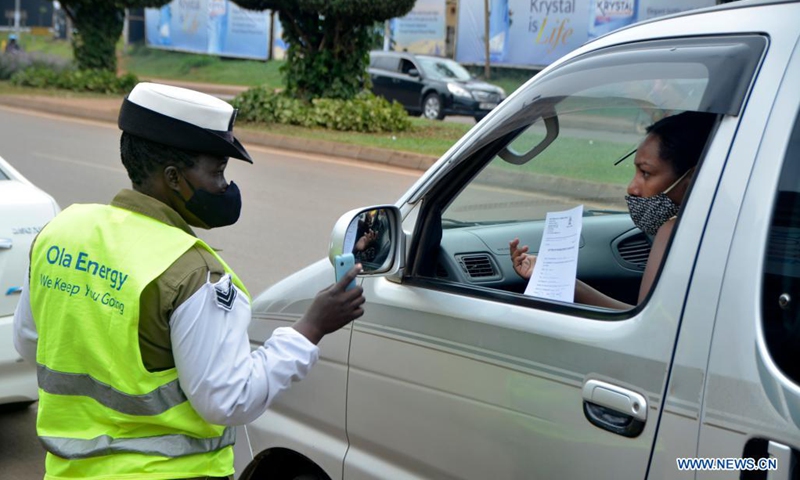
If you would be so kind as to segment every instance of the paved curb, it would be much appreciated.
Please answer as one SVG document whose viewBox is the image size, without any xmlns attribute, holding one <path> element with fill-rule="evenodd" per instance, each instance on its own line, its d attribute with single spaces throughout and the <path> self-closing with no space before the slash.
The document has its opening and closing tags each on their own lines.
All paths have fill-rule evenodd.
<svg viewBox="0 0 800 480">
<path fill-rule="evenodd" d="M 258 131 L 243 127 L 236 130 L 237 137 L 244 143 L 307 153 L 312 153 L 419 170 L 426 170 L 437 161 L 438 157 L 342 143 L 322 140 L 312 140 Z M 116 124 L 118 116 L 118 106 L 105 108 L 76 105 L 75 102 L 65 103 L 45 97 L 39 98 L 27 96 L 0 95 L 0 105 L 79 118 L 108 122 Z"/>
<path fill-rule="evenodd" d="M 0 105 L 3 105 L 17 108 L 80 118 L 117 123 L 118 109 L 103 109 L 78 106 L 71 104 L 63 104 L 56 102 L 27 97 L 7 96 L 0 96 Z"/>
</svg>

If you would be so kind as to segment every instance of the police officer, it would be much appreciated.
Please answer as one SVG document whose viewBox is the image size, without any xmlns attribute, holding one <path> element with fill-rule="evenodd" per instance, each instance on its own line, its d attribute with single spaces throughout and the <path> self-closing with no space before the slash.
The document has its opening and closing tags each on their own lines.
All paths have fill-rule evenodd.
<svg viewBox="0 0 800 480">
<path fill-rule="evenodd" d="M 344 290 L 360 269 L 356 266 L 341 281 L 319 293 L 303 317 L 291 327 L 278 328 L 264 345 L 251 352 L 246 330 L 251 317 L 249 294 L 236 275 L 208 245 L 194 236 L 191 227 L 212 228 L 233 224 L 238 218 L 242 201 L 236 184 L 225 180 L 224 173 L 229 156 L 252 163 L 250 156 L 232 133 L 235 110 L 223 100 L 189 90 L 151 83 L 139 83 L 124 101 L 119 116 L 121 156 L 134 188 L 121 191 L 109 205 L 72 205 L 43 228 L 32 247 L 30 275 L 15 314 L 15 347 L 24 358 L 37 364 L 40 397 L 36 432 L 47 451 L 46 478 L 128 478 L 145 479 L 227 477 L 233 474 L 234 427 L 256 419 L 290 383 L 303 378 L 318 358 L 318 341 L 364 313 L 362 287 Z"/>
</svg>

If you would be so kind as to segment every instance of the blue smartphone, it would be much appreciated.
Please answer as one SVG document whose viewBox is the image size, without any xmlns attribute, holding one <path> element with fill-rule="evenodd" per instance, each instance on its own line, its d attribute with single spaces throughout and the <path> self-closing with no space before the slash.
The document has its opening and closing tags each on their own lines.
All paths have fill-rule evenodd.
<svg viewBox="0 0 800 480">
<path fill-rule="evenodd" d="M 335 273 L 335 277 L 337 284 L 341 278 L 355 266 L 355 261 L 353 253 L 345 253 L 347 254 L 336 255 L 334 261 Z M 348 290 L 356 286 L 355 277 L 345 289 Z"/>
</svg>

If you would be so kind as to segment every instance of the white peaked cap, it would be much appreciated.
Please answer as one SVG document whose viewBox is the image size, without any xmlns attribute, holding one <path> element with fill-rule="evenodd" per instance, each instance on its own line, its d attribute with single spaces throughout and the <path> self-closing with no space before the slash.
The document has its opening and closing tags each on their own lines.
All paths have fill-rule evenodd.
<svg viewBox="0 0 800 480">
<path fill-rule="evenodd" d="M 237 111 L 227 102 L 207 94 L 188 89 L 155 83 L 143 82 L 136 85 L 124 101 L 120 110 L 119 127 L 126 132 L 156 142 L 190 151 L 227 156 L 241 159 L 252 163 L 251 158 L 244 148 L 233 135 L 232 130 Z"/>
<path fill-rule="evenodd" d="M 161 114 L 193 124 L 206 129 L 224 131 L 228 129 L 234 110 L 232 106 L 223 100 L 207 94 L 183 88 L 160 84 L 143 82 L 136 85 L 128 96 L 128 100 L 138 105 Z"/>
</svg>

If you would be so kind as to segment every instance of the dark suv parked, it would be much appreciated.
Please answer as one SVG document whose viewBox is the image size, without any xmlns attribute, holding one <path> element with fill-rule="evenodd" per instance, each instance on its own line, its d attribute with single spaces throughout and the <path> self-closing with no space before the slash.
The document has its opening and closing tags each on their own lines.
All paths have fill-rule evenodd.
<svg viewBox="0 0 800 480">
<path fill-rule="evenodd" d="M 470 115 L 480 120 L 507 96 L 502 88 L 476 79 L 457 62 L 444 58 L 399 52 L 372 51 L 370 55 L 370 65 L 368 70 L 371 78 L 373 93 L 385 97 L 390 101 L 397 100 L 412 114 L 422 114 L 425 118 L 441 120 L 445 115 Z"/>
</svg>

